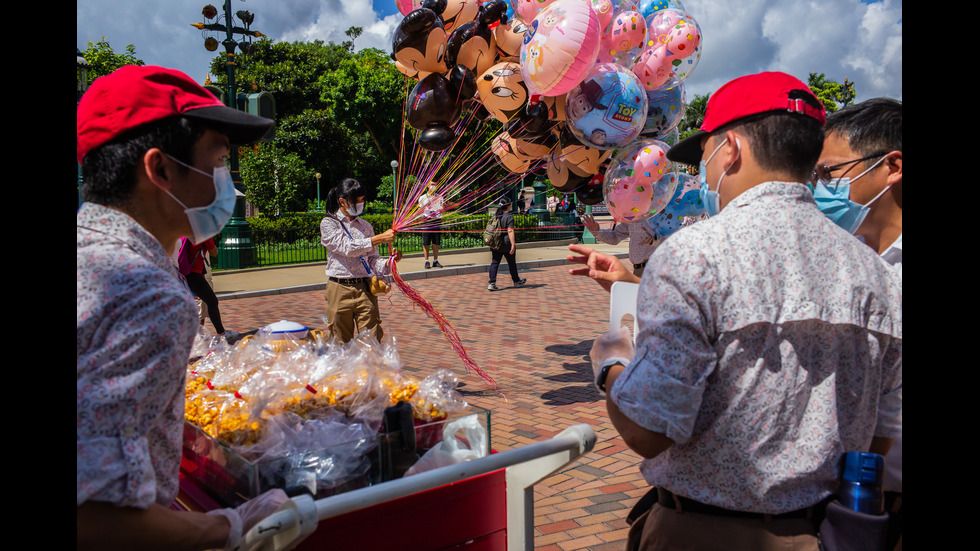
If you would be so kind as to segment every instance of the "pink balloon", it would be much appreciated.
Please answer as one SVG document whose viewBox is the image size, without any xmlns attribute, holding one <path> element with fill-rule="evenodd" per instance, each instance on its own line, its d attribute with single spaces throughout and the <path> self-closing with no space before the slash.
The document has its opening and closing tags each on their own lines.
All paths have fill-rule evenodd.
<svg viewBox="0 0 980 551">
<path fill-rule="evenodd" d="M 600 29 L 606 30 L 612 21 L 615 9 L 612 0 L 591 0 L 592 7 L 599 19 Z"/>
<path fill-rule="evenodd" d="M 607 208 L 615 221 L 621 223 L 627 223 L 645 219 L 650 217 L 653 197 L 649 187 L 638 183 L 633 178 L 623 178 L 608 191 L 606 198 Z"/>
<path fill-rule="evenodd" d="M 635 55 L 640 53 L 645 46 L 647 35 L 647 23 L 641 13 L 627 5 L 628 8 L 616 13 L 608 27 L 602 27 L 603 31 L 600 50 L 598 58 L 598 63 L 615 62 L 628 67 L 632 62 Z"/>
<path fill-rule="evenodd" d="M 517 14 L 522 20 L 528 24 L 535 19 L 538 14 L 556 0 L 511 0 Z"/>
<path fill-rule="evenodd" d="M 698 23 L 683 10 L 665 9 L 656 12 L 648 20 L 648 49 L 644 51 L 633 67 L 634 72 L 647 90 L 653 90 L 665 86 L 673 87 L 686 79 L 697 64 L 700 56 L 701 31 Z"/>
<path fill-rule="evenodd" d="M 399 11 L 402 15 L 406 15 L 415 9 L 421 8 L 421 0 L 395 0 L 395 4 Z"/>
<path fill-rule="evenodd" d="M 520 63 L 525 82 L 535 93 L 546 96 L 557 96 L 567 92 L 576 86 L 595 62 L 600 46 L 600 30 L 598 17 L 589 3 L 582 0 L 557 0 L 540 12 L 532 22 L 521 48 Z"/>
</svg>

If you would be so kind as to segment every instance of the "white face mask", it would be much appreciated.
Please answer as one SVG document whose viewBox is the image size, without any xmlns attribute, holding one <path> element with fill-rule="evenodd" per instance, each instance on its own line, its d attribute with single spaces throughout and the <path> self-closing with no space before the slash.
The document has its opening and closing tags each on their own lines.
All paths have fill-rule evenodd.
<svg viewBox="0 0 980 551">
<path fill-rule="evenodd" d="M 183 162 L 167 154 L 171 160 L 196 172 L 212 178 L 215 188 L 215 197 L 211 204 L 199 207 L 188 207 L 178 199 L 168 190 L 163 190 L 183 208 L 193 231 L 193 244 L 199 244 L 220 232 L 231 218 L 235 206 L 236 198 L 234 183 L 229 170 L 227 166 L 215 167 L 212 175 Z"/>
<path fill-rule="evenodd" d="M 348 201 L 348 205 L 345 209 L 350 217 L 355 217 L 361 215 L 363 212 L 365 204 L 364 202 L 360 202 L 356 203 L 351 207 Z"/>
</svg>

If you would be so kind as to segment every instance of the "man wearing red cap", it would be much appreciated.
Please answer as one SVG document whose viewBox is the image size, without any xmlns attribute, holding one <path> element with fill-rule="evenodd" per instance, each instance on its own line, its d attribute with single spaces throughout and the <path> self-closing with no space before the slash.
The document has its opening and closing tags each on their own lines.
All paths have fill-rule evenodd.
<svg viewBox="0 0 980 551">
<path fill-rule="evenodd" d="M 127 66 L 96 80 L 79 103 L 77 114 L 77 158 L 83 169 L 82 204 L 77 214 L 77 548 L 120 549 L 206 549 L 236 546 L 244 532 L 287 500 L 281 489 L 266 493 L 239 507 L 210 513 L 178 512 L 170 508 L 177 494 L 181 449 L 186 365 L 199 322 L 192 296 L 179 279 L 169 256 L 181 236 L 200 243 L 219 232 L 229 219 L 235 203 L 235 189 L 225 162 L 232 145 L 254 142 L 267 132 L 274 122 L 230 109 L 183 73 L 158 67 Z"/>
<path fill-rule="evenodd" d="M 671 161 L 701 165 L 702 195 L 711 218 L 677 231 L 654 252 L 640 284 L 637 306 L 639 329 L 634 346 L 626 331 L 597 338 L 591 354 L 598 389 L 606 392 L 609 417 L 627 444 L 645 458 L 640 467 L 657 501 L 631 525 L 631 539 L 642 549 L 817 549 L 816 523 L 839 478 L 839 461 L 844 451 L 885 451 L 901 427 L 901 281 L 876 254 L 820 213 L 805 183 L 822 150 L 825 110 L 805 84 L 787 74 L 771 72 L 741 77 L 726 84 L 710 98 L 701 130 L 666 153 Z"/>
</svg>

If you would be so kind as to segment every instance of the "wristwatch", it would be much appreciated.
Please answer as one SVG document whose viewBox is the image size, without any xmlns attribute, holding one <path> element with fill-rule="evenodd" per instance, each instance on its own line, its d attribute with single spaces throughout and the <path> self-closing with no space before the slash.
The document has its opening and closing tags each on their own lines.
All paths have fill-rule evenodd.
<svg viewBox="0 0 980 551">
<path fill-rule="evenodd" d="M 623 365 L 624 367 L 630 362 L 622 358 L 607 358 L 601 365 L 598 373 L 596 376 L 595 384 L 600 391 L 604 393 L 606 392 L 606 382 L 609 372 L 614 365 Z"/>
</svg>

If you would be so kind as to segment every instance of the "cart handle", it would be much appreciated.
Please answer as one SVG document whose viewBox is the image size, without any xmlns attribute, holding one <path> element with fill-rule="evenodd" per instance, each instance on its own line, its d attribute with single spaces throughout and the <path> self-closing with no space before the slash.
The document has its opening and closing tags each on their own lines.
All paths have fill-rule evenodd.
<svg viewBox="0 0 980 551">
<path fill-rule="evenodd" d="M 578 424 L 567 428 L 551 439 L 479 458 L 471 461 L 442 467 L 380 484 L 317 500 L 308 495 L 293 497 L 280 510 L 259 522 L 246 533 L 239 547 L 243 551 L 281 551 L 293 547 L 314 531 L 319 521 L 462 480 L 506 468 L 506 493 L 508 527 L 508 550 L 533 549 L 533 485 L 593 449 L 597 437 L 589 424 Z"/>
</svg>

